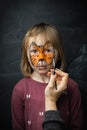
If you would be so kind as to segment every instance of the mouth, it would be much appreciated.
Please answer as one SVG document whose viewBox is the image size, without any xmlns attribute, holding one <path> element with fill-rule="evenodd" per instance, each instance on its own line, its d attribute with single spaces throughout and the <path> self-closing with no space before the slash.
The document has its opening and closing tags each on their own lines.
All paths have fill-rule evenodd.
<svg viewBox="0 0 87 130">
<path fill-rule="evenodd" d="M 46 66 L 38 66 L 38 70 L 46 70 Z"/>
</svg>

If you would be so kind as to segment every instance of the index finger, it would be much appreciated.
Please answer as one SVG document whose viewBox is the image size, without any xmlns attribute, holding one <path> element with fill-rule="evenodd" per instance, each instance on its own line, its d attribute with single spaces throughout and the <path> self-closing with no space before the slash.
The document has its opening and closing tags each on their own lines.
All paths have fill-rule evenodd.
<svg viewBox="0 0 87 130">
<path fill-rule="evenodd" d="M 61 70 L 56 68 L 55 70 L 56 74 L 60 76 L 64 76 L 67 75 L 68 77 L 68 73 L 65 72 Z"/>
</svg>

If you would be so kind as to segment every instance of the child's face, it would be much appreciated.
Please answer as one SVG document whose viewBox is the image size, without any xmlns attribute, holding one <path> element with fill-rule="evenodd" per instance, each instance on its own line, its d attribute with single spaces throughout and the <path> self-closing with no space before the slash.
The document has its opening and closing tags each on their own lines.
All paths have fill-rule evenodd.
<svg viewBox="0 0 87 130">
<path fill-rule="evenodd" d="M 42 35 L 39 35 L 35 37 L 31 37 L 29 40 L 28 56 L 28 57 L 31 67 L 35 70 L 37 70 L 41 72 L 44 71 L 42 72 L 47 72 L 49 69 L 53 67 L 53 60 L 55 57 L 55 55 L 56 51 L 52 45 L 52 44 L 49 40 L 49 43 L 46 39 L 45 41 L 46 38 Z"/>
</svg>

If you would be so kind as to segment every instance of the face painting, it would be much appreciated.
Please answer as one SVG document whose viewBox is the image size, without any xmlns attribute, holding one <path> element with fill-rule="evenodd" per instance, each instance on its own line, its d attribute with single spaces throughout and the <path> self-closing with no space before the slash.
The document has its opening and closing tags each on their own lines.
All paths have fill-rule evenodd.
<svg viewBox="0 0 87 130">
<path fill-rule="evenodd" d="M 55 53 L 53 52 L 55 52 L 53 47 L 51 43 L 47 43 L 43 46 L 39 46 L 34 43 L 36 42 L 32 42 L 30 46 L 30 57 L 31 61 L 34 66 L 39 66 L 37 65 L 43 66 L 47 64 L 51 64 L 55 55 Z"/>
</svg>

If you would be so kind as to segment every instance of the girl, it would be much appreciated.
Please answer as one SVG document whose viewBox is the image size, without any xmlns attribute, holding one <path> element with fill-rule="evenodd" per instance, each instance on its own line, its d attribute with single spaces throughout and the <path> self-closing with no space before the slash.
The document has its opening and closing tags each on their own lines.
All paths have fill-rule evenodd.
<svg viewBox="0 0 87 130">
<path fill-rule="evenodd" d="M 61 37 L 59 33 L 53 25 L 48 24 L 44 23 L 40 23 L 35 25 L 29 29 L 25 36 L 23 40 L 22 49 L 21 69 L 24 76 L 15 86 L 13 90 L 11 103 L 12 117 L 12 124 L 13 130 L 42 130 L 42 128 L 43 116 L 45 111 L 45 107 L 49 106 L 51 104 L 47 105 L 50 101 L 46 102 L 45 99 L 45 95 L 49 95 L 49 91 L 47 91 L 47 94 L 45 92 L 45 90 L 51 86 L 51 88 L 55 88 L 55 90 L 59 94 L 54 94 L 54 98 L 56 95 L 56 106 L 58 111 L 60 111 L 63 120 L 66 128 L 72 130 L 81 130 L 83 125 L 83 116 L 81 102 L 81 97 L 80 92 L 78 86 L 76 82 L 69 78 L 68 74 L 64 72 L 65 62 L 64 49 L 63 49 Z M 50 78 L 52 74 L 53 72 L 55 76 L 54 77 L 52 81 L 51 78 Z M 55 67 L 59 69 L 55 70 Z"/>
</svg>

